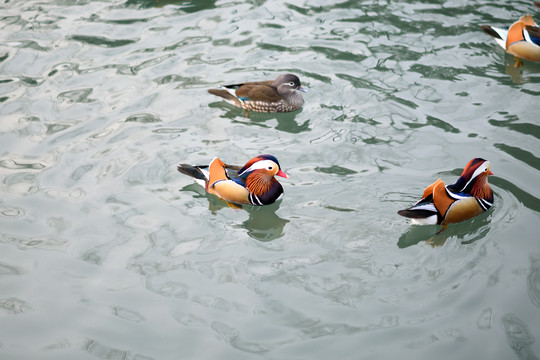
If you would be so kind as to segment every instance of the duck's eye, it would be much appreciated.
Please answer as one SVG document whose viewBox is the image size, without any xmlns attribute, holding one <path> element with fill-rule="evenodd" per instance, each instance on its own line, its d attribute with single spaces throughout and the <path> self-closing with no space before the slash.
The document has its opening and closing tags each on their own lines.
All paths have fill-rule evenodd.
<svg viewBox="0 0 540 360">
<path fill-rule="evenodd" d="M 272 166 L 270 166 L 266 169 L 271 170 L 273 169 Z"/>
<path fill-rule="evenodd" d="M 296 86 L 295 85 L 294 82 L 289 82 L 289 84 L 288 85 L 292 87 Z"/>
</svg>

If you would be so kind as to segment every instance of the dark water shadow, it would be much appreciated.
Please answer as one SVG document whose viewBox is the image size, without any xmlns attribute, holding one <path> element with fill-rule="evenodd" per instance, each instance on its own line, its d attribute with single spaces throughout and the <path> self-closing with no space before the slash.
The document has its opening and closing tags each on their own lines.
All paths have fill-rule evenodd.
<svg viewBox="0 0 540 360">
<path fill-rule="evenodd" d="M 499 113 L 505 116 L 506 120 L 499 120 L 491 119 L 487 121 L 493 126 L 504 128 L 526 135 L 532 136 L 540 140 L 540 126 L 535 124 L 518 122 L 520 120 L 517 116 L 504 113 Z"/>
<path fill-rule="evenodd" d="M 517 147 L 512 146 L 501 143 L 495 143 L 494 146 L 495 147 L 513 157 L 517 160 L 521 161 L 537 170 L 540 170 L 540 158 L 535 156 L 534 154 L 530 152 Z"/>
<path fill-rule="evenodd" d="M 71 35 L 67 39 L 90 45 L 101 47 L 111 48 L 122 47 L 127 45 L 134 44 L 139 40 L 137 39 L 113 39 L 101 36 L 97 36 L 93 35 L 92 36 L 86 35 Z"/>
<path fill-rule="evenodd" d="M 129 0 L 124 3 L 124 5 L 129 6 L 136 6 L 142 8 L 148 8 L 155 7 L 159 8 L 163 7 L 167 5 L 176 5 L 180 7 L 184 12 L 189 13 L 193 13 L 199 11 L 208 9 L 215 8 L 215 0 Z"/>
<path fill-rule="evenodd" d="M 246 206 L 243 208 L 249 213 L 249 218 L 240 225 L 238 227 L 244 228 L 250 237 L 256 240 L 265 242 L 277 239 L 283 236 L 285 226 L 289 221 L 278 216 L 276 212 L 279 208 L 281 201 L 279 201 L 273 204 L 260 207 Z"/>
<path fill-rule="evenodd" d="M 540 212 L 540 199 L 527 192 L 509 181 L 503 178 L 495 176 L 490 176 L 490 183 L 496 186 L 504 189 L 509 192 L 524 206 L 531 210 L 536 212 Z"/>
<path fill-rule="evenodd" d="M 209 104 L 209 108 L 217 108 L 222 110 L 225 112 L 219 117 L 231 119 L 233 122 L 249 126 L 257 126 L 265 128 L 271 128 L 271 126 L 266 123 L 269 121 L 276 120 L 277 124 L 274 128 L 280 131 L 296 134 L 307 131 L 310 131 L 310 120 L 306 120 L 300 124 L 296 121 L 296 116 L 303 110 L 301 109 L 293 112 L 277 113 L 246 112 L 242 109 L 236 107 L 223 102 L 216 102 Z"/>
<path fill-rule="evenodd" d="M 207 198 L 209 203 L 208 210 L 214 215 L 220 210 L 224 208 L 229 208 L 226 202 L 221 200 L 215 196 L 207 194 L 203 186 L 196 183 L 193 183 L 183 187 L 178 191 L 182 191 L 194 193 L 193 197 L 196 199 Z"/>
<path fill-rule="evenodd" d="M 248 235 L 252 238 L 256 240 L 265 242 L 274 240 L 283 236 L 284 228 L 289 221 L 278 216 L 276 212 L 279 208 L 281 200 L 273 204 L 264 206 L 253 206 L 247 205 L 243 206 L 235 205 L 232 207 L 227 203 L 216 196 L 206 193 L 203 187 L 195 183 L 183 187 L 179 190 L 195 193 L 194 198 L 207 198 L 209 211 L 214 214 L 223 209 L 227 209 L 230 211 L 246 211 L 248 214 L 248 219 L 239 224 L 233 226 L 235 227 L 245 229 Z"/>
<path fill-rule="evenodd" d="M 421 242 L 425 242 L 433 247 L 438 247 L 444 245 L 447 240 L 454 237 L 461 240 L 461 244 L 470 244 L 485 237 L 489 231 L 490 215 L 490 210 L 473 218 L 456 224 L 450 224 L 446 230 L 440 226 L 411 225 L 408 231 L 401 235 L 396 246 L 400 248 L 405 248 L 417 244 Z"/>
</svg>

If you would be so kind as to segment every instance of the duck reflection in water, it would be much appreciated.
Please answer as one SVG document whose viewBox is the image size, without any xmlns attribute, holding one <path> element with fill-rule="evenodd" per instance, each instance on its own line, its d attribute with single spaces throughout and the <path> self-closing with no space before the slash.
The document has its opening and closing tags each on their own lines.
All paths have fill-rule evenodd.
<svg viewBox="0 0 540 360">
<path fill-rule="evenodd" d="M 507 57 L 504 65 L 506 74 L 510 76 L 511 80 L 516 84 L 524 84 L 529 83 L 533 81 L 531 77 L 527 74 L 534 74 L 538 71 L 539 65 L 534 63 L 529 63 L 522 65 L 524 66 L 516 67 L 515 68 L 513 60 Z"/>
<path fill-rule="evenodd" d="M 248 212 L 248 219 L 236 225 L 235 227 L 245 229 L 248 235 L 252 238 L 256 240 L 265 242 L 274 240 L 282 237 L 284 232 L 284 227 L 289 221 L 278 216 L 276 212 L 279 208 L 281 201 L 278 201 L 272 204 L 260 207 L 236 205 L 234 209 Z M 196 184 L 190 184 L 180 189 L 180 191 L 185 191 L 197 193 L 193 198 L 206 198 L 208 201 L 208 208 L 212 214 L 216 214 L 220 210 L 225 208 L 229 210 L 231 205 L 216 197 L 207 195 L 203 188 Z"/>
<path fill-rule="evenodd" d="M 283 231 L 285 226 L 289 221 L 280 217 L 275 213 L 279 208 L 280 202 L 275 203 L 264 207 L 245 207 L 250 217 L 238 227 L 244 228 L 249 236 L 257 240 L 266 242 L 267 241 L 271 241 L 279 238 L 283 236 Z"/>
<path fill-rule="evenodd" d="M 249 126 L 256 126 L 264 128 L 272 128 L 267 122 L 277 121 L 277 125 L 273 128 L 280 131 L 296 134 L 310 130 L 309 126 L 310 120 L 308 119 L 300 124 L 295 120 L 300 111 L 280 113 L 259 113 L 255 112 L 244 116 L 239 115 L 237 107 L 221 102 L 215 102 L 208 105 L 211 108 L 215 108 L 223 110 L 225 112 L 219 117 L 227 119 L 233 119 L 233 122 Z"/>
<path fill-rule="evenodd" d="M 441 228 L 435 225 L 425 226 L 412 226 L 404 233 L 400 237 L 397 244 L 399 248 L 405 248 L 419 243 L 424 241 L 433 247 L 443 246 L 447 240 L 455 238 L 461 240 L 461 244 L 469 244 L 485 237 L 489 231 L 491 213 L 484 213 L 474 218 L 460 223 L 452 224 L 447 228 Z M 434 235 L 434 228 L 439 230 Z"/>
</svg>

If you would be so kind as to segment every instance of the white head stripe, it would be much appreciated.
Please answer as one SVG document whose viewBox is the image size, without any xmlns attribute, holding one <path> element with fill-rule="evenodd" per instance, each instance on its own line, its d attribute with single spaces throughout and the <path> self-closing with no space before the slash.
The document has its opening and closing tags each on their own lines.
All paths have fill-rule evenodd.
<svg viewBox="0 0 540 360">
<path fill-rule="evenodd" d="M 260 160 L 251 165 L 251 166 L 242 173 L 249 172 L 254 170 L 267 168 L 272 167 L 277 167 L 277 164 L 274 162 L 270 160 Z"/>
<path fill-rule="evenodd" d="M 489 164 L 489 161 L 484 161 L 484 163 L 476 169 L 476 170 L 473 174 L 470 179 L 460 191 L 462 191 L 467 188 L 467 187 L 471 182 L 474 179 L 488 168 Z"/>
</svg>

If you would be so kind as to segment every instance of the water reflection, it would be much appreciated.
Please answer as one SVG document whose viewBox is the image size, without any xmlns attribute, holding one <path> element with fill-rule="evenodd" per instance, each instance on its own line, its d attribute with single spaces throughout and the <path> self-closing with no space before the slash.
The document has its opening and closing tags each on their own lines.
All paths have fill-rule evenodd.
<svg viewBox="0 0 540 360">
<path fill-rule="evenodd" d="M 184 187 L 179 190 L 182 191 L 186 191 L 195 193 L 194 198 L 200 199 L 201 198 L 208 198 L 208 208 L 210 212 L 214 215 L 220 210 L 224 208 L 228 208 L 241 209 L 241 206 L 229 203 L 226 202 L 213 195 L 208 195 L 202 186 L 196 183 L 193 183 Z"/>
<path fill-rule="evenodd" d="M 240 224 L 236 225 L 236 227 L 245 229 L 248 235 L 252 238 L 261 241 L 271 241 L 279 238 L 283 236 L 285 226 L 289 221 L 278 216 L 276 212 L 279 208 L 281 201 L 272 204 L 259 207 L 255 206 L 243 206 L 231 204 L 224 201 L 213 195 L 208 196 L 202 187 L 197 184 L 191 184 L 182 188 L 180 191 L 187 191 L 196 193 L 195 198 L 208 198 L 208 208 L 211 213 L 215 215 L 219 211 L 225 208 L 230 208 L 245 211 L 248 213 L 249 218 Z"/>
<path fill-rule="evenodd" d="M 419 243 L 422 241 L 427 241 L 434 236 L 434 232 L 436 232 L 439 227 L 433 226 L 421 226 L 411 225 L 409 229 L 405 233 L 401 235 L 398 241 L 397 246 L 400 248 L 405 248 Z"/>
<path fill-rule="evenodd" d="M 209 104 L 209 108 L 219 108 L 225 112 L 219 117 L 233 119 L 233 122 L 249 126 L 256 126 L 268 128 L 271 127 L 266 123 L 273 120 L 277 121 L 276 130 L 296 134 L 310 130 L 310 119 L 306 120 L 301 123 L 296 122 L 296 116 L 301 113 L 301 109 L 293 112 L 279 113 L 269 113 L 249 112 L 247 116 L 243 110 L 219 101 Z"/>
<path fill-rule="evenodd" d="M 275 212 L 279 209 L 280 201 L 273 204 L 261 207 L 245 207 L 245 208 L 249 215 L 248 219 L 242 223 L 242 228 L 246 229 L 248 235 L 253 238 L 260 241 L 269 241 L 277 239 L 283 236 L 283 231 L 285 226 L 289 221 L 278 216 Z"/>
<path fill-rule="evenodd" d="M 423 241 L 434 247 L 443 246 L 447 240 L 454 237 L 461 240 L 461 244 L 470 244 L 485 237 L 489 231 L 490 217 L 490 212 L 486 212 L 472 219 L 456 224 L 450 224 L 446 230 L 440 226 L 411 225 L 408 231 L 401 235 L 397 244 L 399 248 L 405 248 L 419 243 Z"/>
<path fill-rule="evenodd" d="M 515 66 L 516 62 L 514 57 L 508 54 L 505 54 L 505 63 L 504 65 L 506 74 L 508 74 L 513 82 L 520 85 L 532 82 L 532 78 L 526 75 L 526 70 L 537 70 L 534 72 L 538 72 L 538 65 L 527 61 L 523 62 L 523 65 L 518 67 Z"/>
</svg>

